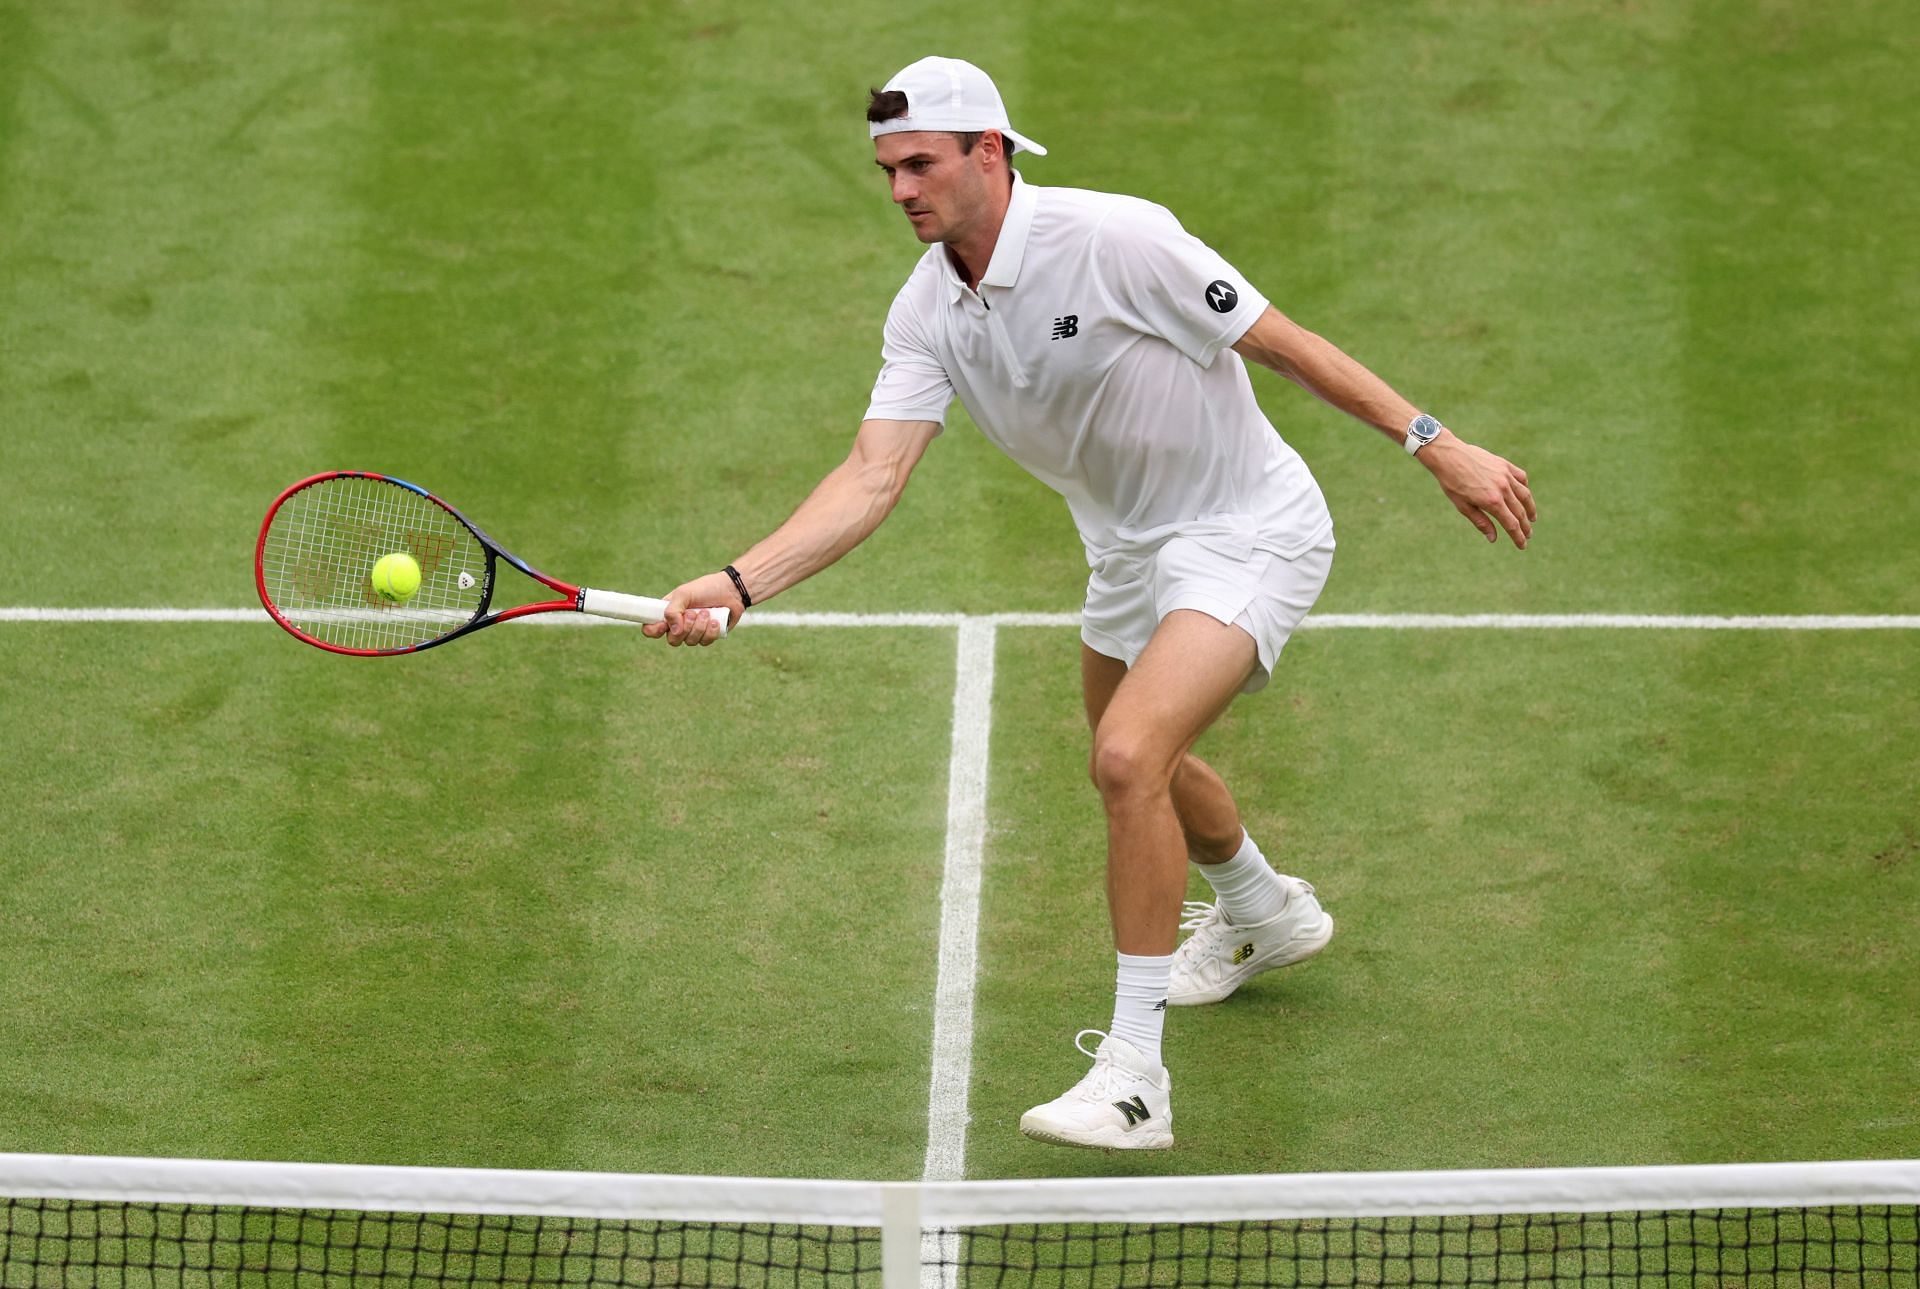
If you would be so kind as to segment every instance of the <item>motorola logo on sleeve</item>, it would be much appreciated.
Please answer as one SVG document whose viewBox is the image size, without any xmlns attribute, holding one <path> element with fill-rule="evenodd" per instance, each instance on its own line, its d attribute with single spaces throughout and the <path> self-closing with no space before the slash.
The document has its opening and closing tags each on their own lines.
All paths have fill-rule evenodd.
<svg viewBox="0 0 1920 1289">
<path fill-rule="evenodd" d="M 1230 312 L 1236 307 L 1238 299 L 1237 292 L 1231 284 L 1224 280 L 1216 280 L 1208 285 L 1205 292 L 1206 301 L 1210 308 L 1217 313 L 1225 314 Z"/>
</svg>

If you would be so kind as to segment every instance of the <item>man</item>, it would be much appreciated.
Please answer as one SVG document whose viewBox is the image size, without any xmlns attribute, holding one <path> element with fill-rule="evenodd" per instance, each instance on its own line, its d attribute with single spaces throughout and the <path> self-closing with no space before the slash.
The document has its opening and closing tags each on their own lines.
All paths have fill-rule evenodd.
<svg viewBox="0 0 1920 1289">
<path fill-rule="evenodd" d="M 1331 517 L 1310 473 L 1257 407 L 1242 359 L 1268 367 L 1405 446 L 1489 542 L 1502 530 L 1524 548 L 1536 513 L 1523 470 L 1454 436 L 1337 348 L 1284 318 L 1248 281 L 1159 207 L 1130 197 L 1027 185 L 1008 165 L 1011 152 L 1046 150 L 1012 129 L 996 88 L 982 70 L 958 59 L 926 58 L 901 71 L 868 104 L 876 160 L 926 251 L 895 300 L 885 326 L 882 370 L 850 454 L 781 527 L 726 568 L 673 590 L 665 623 L 645 630 L 674 644 L 711 644 L 719 629 L 704 607 L 742 613 L 829 565 L 870 535 L 891 510 L 957 394 L 987 438 L 1067 499 L 1091 565 L 1082 629 L 1082 689 L 1092 736 L 1091 772 L 1108 818 L 1107 888 L 1117 956 L 1113 1025 L 1093 1052 L 1093 1069 L 1069 1092 L 1024 1114 L 1022 1132 L 1050 1143 L 1126 1148 L 1171 1146 L 1170 1080 L 1159 1052 L 1166 1006 L 1218 1002 L 1256 973 L 1301 960 L 1325 946 L 1334 928 L 1306 882 L 1276 873 L 1249 836 L 1223 780 L 1188 749 L 1239 693 L 1258 690 L 1326 580 L 1333 548 Z M 1176 953 L 1188 859 L 1195 861 L 1218 897 Z"/>
</svg>

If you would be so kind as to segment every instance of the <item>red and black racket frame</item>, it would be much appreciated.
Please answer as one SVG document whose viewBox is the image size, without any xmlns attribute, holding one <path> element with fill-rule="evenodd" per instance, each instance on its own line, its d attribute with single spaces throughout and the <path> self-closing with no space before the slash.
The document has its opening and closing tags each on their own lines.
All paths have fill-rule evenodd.
<svg viewBox="0 0 1920 1289">
<path fill-rule="evenodd" d="M 303 479 L 286 488 L 272 503 L 260 528 L 255 557 L 256 588 L 263 605 L 276 623 L 300 640 L 333 653 L 366 657 L 402 655 L 420 652 L 497 623 L 542 612 L 580 611 L 583 590 L 540 571 L 505 549 L 457 509 L 418 485 L 396 477 L 365 471 L 329 471 Z M 404 488 L 445 511 L 477 538 L 486 554 L 485 573 L 479 603 L 471 619 L 457 629 L 427 641 L 395 649 L 365 649 L 345 647 L 318 638 L 295 626 L 272 601 L 267 591 L 263 559 L 268 532 L 281 505 L 301 491 L 340 478 L 369 479 Z M 488 612 L 495 586 L 496 561 L 501 559 L 565 598 L 520 605 L 492 614 Z"/>
</svg>

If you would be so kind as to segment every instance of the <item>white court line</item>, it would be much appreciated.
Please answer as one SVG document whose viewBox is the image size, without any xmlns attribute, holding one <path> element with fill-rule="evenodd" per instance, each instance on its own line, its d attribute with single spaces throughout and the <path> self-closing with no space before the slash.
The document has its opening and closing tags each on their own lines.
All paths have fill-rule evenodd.
<svg viewBox="0 0 1920 1289">
<path fill-rule="evenodd" d="M 1920 615 L 1648 615 L 1614 614 L 1335 614 L 1309 614 L 1302 629 L 1501 630 L 1643 629 L 1648 630 L 1920 630 Z M 1077 627 L 1080 615 L 1069 613 L 1008 613 L 977 615 L 950 613 L 859 614 L 755 612 L 744 623 L 749 626 L 815 628 L 958 628 L 973 624 L 1001 627 Z M 267 623 L 272 621 L 261 608 L 154 608 L 0 606 L 0 622 L 135 623 Z M 626 625 L 582 614 L 554 613 L 519 620 L 522 625 Z"/>
<path fill-rule="evenodd" d="M 1551 629 L 1741 630 L 1920 630 L 1920 615 L 1741 615 L 1511 614 L 1324 614 L 1308 616 L 1303 625 L 1309 628 L 1402 629 L 1485 629 L 1508 630 Z"/>
<path fill-rule="evenodd" d="M 986 820 L 988 761 L 996 631 L 991 623 L 969 622 L 959 628 L 945 855 L 942 889 L 932 1066 L 928 1111 L 928 1139 L 923 1176 L 924 1181 L 956 1181 L 964 1177 L 977 953 L 977 935 Z"/>
</svg>

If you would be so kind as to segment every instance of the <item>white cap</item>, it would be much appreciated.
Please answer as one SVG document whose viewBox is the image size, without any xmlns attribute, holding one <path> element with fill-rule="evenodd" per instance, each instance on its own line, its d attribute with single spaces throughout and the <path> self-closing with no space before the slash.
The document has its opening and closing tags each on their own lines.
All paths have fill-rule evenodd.
<svg viewBox="0 0 1920 1289">
<path fill-rule="evenodd" d="M 899 132 L 926 131 L 974 132 L 994 129 L 1006 137 L 1013 152 L 1027 151 L 1044 157 L 1048 149 L 1012 130 L 999 92 L 985 72 L 965 60 L 928 56 L 904 68 L 886 83 L 884 90 L 904 92 L 909 103 L 907 116 L 870 123 L 870 137 Z"/>
</svg>

